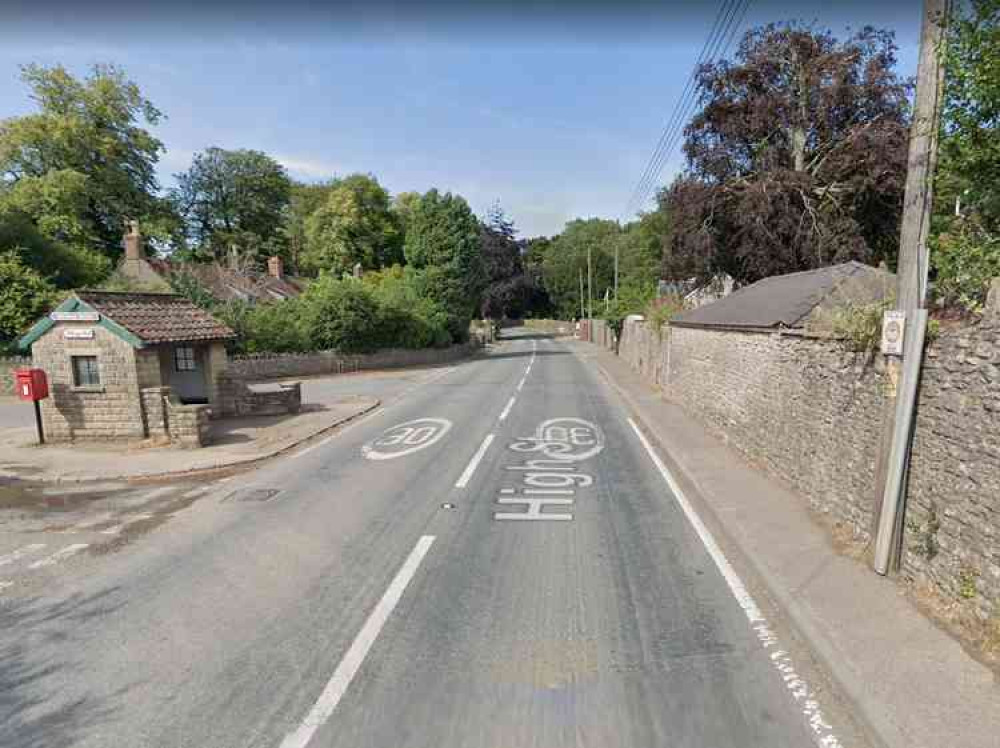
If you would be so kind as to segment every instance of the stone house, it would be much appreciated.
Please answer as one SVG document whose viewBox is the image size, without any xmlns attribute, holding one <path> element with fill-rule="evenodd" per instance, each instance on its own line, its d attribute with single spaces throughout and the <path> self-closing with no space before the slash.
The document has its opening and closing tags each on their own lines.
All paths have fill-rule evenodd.
<svg viewBox="0 0 1000 748">
<path fill-rule="evenodd" d="M 21 340 L 21 348 L 31 348 L 34 366 L 46 371 L 51 396 L 42 402 L 43 425 L 49 440 L 137 440 L 162 437 L 194 446 L 204 441 L 212 406 L 221 414 L 226 386 L 226 341 L 235 336 L 230 328 L 183 297 L 173 294 L 77 291 L 46 317 L 38 321 Z"/>
</svg>

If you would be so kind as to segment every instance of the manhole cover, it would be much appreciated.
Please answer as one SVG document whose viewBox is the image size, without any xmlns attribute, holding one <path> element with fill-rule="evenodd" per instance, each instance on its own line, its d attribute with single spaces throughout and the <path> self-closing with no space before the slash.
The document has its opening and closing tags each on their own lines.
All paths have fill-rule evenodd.
<svg viewBox="0 0 1000 748">
<path fill-rule="evenodd" d="M 224 502 L 265 502 L 271 500 L 280 492 L 279 489 L 260 489 L 245 488 L 235 490 L 223 499 Z"/>
</svg>

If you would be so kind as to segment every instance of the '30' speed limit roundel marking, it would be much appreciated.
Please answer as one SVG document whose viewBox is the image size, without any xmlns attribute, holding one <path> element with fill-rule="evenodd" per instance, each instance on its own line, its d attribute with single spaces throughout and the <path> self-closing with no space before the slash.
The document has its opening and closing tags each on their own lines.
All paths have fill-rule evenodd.
<svg viewBox="0 0 1000 748">
<path fill-rule="evenodd" d="M 441 418 L 422 418 L 393 426 L 383 432 L 379 436 L 362 447 L 362 454 L 369 460 L 388 460 L 408 455 L 432 445 L 441 440 L 452 427 L 452 422 Z"/>
</svg>

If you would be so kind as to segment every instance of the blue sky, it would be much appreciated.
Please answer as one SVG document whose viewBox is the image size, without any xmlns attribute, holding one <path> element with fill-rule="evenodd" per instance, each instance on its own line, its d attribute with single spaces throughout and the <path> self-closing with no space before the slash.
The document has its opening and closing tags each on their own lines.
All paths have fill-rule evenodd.
<svg viewBox="0 0 1000 748">
<path fill-rule="evenodd" d="M 192 154 L 209 146 L 259 149 L 276 157 L 296 179 L 313 180 L 356 172 L 372 172 L 392 192 L 438 188 L 463 194 L 480 216 L 498 198 L 524 236 L 556 233 L 573 217 L 619 217 L 709 32 L 718 4 L 707 2 L 690 5 L 683 13 L 633 17 L 591 14 L 575 23 L 571 14 L 520 28 L 516 19 L 469 18 L 467 23 L 440 24 L 347 18 L 335 28 L 311 26 L 306 16 L 275 26 L 264 17 L 226 26 L 217 13 L 203 25 L 195 15 L 173 16 L 162 23 L 74 24 L 71 18 L 11 17 L 0 35 L 0 118 L 32 110 L 18 75 L 18 63 L 60 63 L 81 74 L 94 62 L 119 63 L 169 119 L 153 130 L 168 148 L 159 169 L 164 186 L 189 165 Z M 867 24 L 896 29 L 902 74 L 915 73 L 920 3 L 850 4 L 805 0 L 799 3 L 753 2 L 744 26 L 792 18 L 816 21 L 838 33 Z M 683 165 L 676 153 L 660 177 L 664 183 Z"/>
</svg>

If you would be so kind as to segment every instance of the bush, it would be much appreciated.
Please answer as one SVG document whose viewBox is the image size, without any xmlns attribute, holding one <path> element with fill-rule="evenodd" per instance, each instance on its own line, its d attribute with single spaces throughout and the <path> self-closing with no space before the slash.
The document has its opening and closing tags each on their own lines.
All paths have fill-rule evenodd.
<svg viewBox="0 0 1000 748">
<path fill-rule="evenodd" d="M 349 353 L 369 352 L 377 348 L 381 322 L 379 306 L 370 290 L 363 284 L 353 280 L 337 280 L 329 276 L 322 276 L 300 297 L 301 311 L 301 332 L 305 345 L 311 350 L 334 349 Z"/>
<path fill-rule="evenodd" d="M 677 294 L 669 294 L 650 301 L 645 311 L 645 318 L 651 329 L 658 330 L 675 316 L 684 311 L 686 307 L 683 297 Z"/>
<path fill-rule="evenodd" d="M 938 305 L 946 307 L 958 307 L 970 312 L 980 312 L 985 302 L 991 278 L 1000 277 L 1000 237 L 991 233 L 969 221 L 956 232 L 939 235 L 932 248 L 931 262 L 935 272 L 933 294 Z"/>
<path fill-rule="evenodd" d="M 421 292 L 422 280 L 418 271 L 394 266 L 378 273 L 370 273 L 365 276 L 365 284 L 371 291 L 380 307 L 380 318 L 378 341 L 381 346 L 407 348 L 443 347 L 451 344 L 452 338 L 448 330 L 448 316 L 439 304 Z"/>
</svg>

